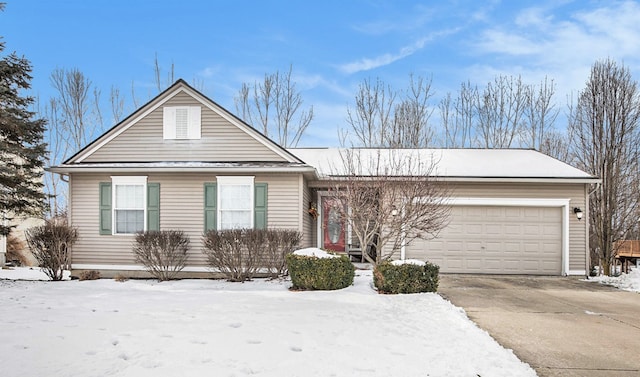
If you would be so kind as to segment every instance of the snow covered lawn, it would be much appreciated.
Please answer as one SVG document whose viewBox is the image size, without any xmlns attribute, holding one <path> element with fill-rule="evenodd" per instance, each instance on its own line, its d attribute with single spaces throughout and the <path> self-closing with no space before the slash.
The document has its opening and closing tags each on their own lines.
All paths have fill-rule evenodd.
<svg viewBox="0 0 640 377">
<path fill-rule="evenodd" d="M 378 295 L 372 288 L 371 271 L 357 271 L 355 285 L 343 290 L 330 292 L 288 292 L 290 282 L 259 280 L 242 284 L 208 280 L 188 280 L 160 283 L 150 280 L 134 280 L 119 282 L 112 280 L 51 282 L 0 280 L 0 315 L 3 325 L 0 335 L 0 376 L 154 376 L 362 376 L 535 376 L 535 372 L 472 323 L 461 310 L 436 294 Z M 21 273 L 2 270 L 0 279 L 20 277 Z"/>
<path fill-rule="evenodd" d="M 636 292 L 640 292 L 640 268 L 633 268 L 630 273 L 624 275 L 624 273 L 617 277 L 606 276 L 590 277 L 588 281 L 597 282 L 603 284 L 611 285 L 623 290 Z"/>
</svg>

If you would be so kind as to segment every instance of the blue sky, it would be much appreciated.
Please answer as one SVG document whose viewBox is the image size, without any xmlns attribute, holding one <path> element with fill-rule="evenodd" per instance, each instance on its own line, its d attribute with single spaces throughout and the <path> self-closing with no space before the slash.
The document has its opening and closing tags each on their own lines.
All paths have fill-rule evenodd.
<svg viewBox="0 0 640 377">
<path fill-rule="evenodd" d="M 294 78 L 307 106 L 313 105 L 316 117 L 299 146 L 338 145 L 338 128 L 345 126 L 346 110 L 352 103 L 359 83 L 366 78 L 378 78 L 398 89 L 406 87 L 409 73 L 433 78 L 433 106 L 448 92 L 454 93 L 464 80 L 483 86 L 497 75 L 521 75 L 525 82 L 537 83 L 546 76 L 555 80 L 557 87 L 555 99 L 561 108 L 566 108 L 566 96 L 583 88 L 593 61 L 609 57 L 626 64 L 636 80 L 640 79 L 640 3 L 636 1 L 478 1 L 474 0 L 430 1 L 380 0 L 266 1 L 228 0 L 212 1 L 60 0 L 6 0 L 8 5 L 0 16 L 0 33 L 7 45 L 4 53 L 15 51 L 33 63 L 33 94 L 47 99 L 52 93 L 49 77 L 54 68 L 79 68 L 101 91 L 105 102 L 112 86 L 120 88 L 128 100 L 125 113 L 132 112 L 131 87 L 142 104 L 155 94 L 153 68 L 155 53 L 165 73 L 174 63 L 176 77 L 202 84 L 204 94 L 235 113 L 234 98 L 243 82 L 252 82 L 275 70 L 285 71 L 293 64 Z"/>
</svg>

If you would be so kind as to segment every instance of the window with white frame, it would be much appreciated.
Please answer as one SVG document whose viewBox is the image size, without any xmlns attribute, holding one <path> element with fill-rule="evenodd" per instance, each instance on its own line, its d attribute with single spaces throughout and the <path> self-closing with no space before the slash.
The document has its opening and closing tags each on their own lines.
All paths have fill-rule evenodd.
<svg viewBox="0 0 640 377">
<path fill-rule="evenodd" d="M 113 210 L 113 224 L 114 234 L 134 234 L 145 230 L 146 226 L 146 191 L 147 177 L 141 176 L 112 176 Z"/>
<path fill-rule="evenodd" d="M 217 179 L 218 193 L 217 197 L 218 203 L 217 207 L 218 209 L 218 229 L 226 229 L 253 228 L 254 177 L 244 176 L 233 177 L 219 176 Z"/>
<path fill-rule="evenodd" d="M 189 139 L 201 139 L 201 106 L 168 106 L 163 108 L 163 137 L 165 140 L 174 139 L 188 140 Z"/>
</svg>

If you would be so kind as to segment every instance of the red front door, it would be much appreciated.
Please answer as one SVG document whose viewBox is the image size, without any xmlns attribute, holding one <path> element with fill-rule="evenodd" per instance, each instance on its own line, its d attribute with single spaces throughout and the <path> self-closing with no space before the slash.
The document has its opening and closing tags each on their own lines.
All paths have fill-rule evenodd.
<svg viewBox="0 0 640 377">
<path fill-rule="evenodd" d="M 328 250 L 344 252 L 346 250 L 345 245 L 345 229 L 343 216 L 344 206 L 342 202 L 335 198 L 323 198 L 322 203 L 322 219 L 323 241 L 323 248 Z"/>
</svg>

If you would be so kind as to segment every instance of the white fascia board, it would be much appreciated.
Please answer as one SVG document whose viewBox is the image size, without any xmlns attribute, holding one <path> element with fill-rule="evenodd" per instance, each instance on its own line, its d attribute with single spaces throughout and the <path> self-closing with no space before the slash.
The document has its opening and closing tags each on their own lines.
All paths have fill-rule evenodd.
<svg viewBox="0 0 640 377">
<path fill-rule="evenodd" d="M 529 178 L 523 177 L 438 177 L 434 177 L 434 181 L 457 182 L 474 182 L 478 183 L 487 182 L 491 183 L 495 182 L 508 183 L 589 183 L 593 184 L 602 182 L 600 178 L 572 178 L 560 177 L 556 178 L 550 177 Z"/>
<path fill-rule="evenodd" d="M 474 197 L 451 197 L 453 198 L 442 199 L 442 202 L 451 205 L 462 205 L 485 206 L 520 206 L 543 207 L 560 207 L 569 205 L 570 199 L 529 198 L 496 198 Z"/>
<path fill-rule="evenodd" d="M 92 173 L 105 172 L 109 173 L 158 172 L 194 172 L 199 173 L 203 172 L 210 173 L 222 173 L 220 174 L 232 173 L 315 173 L 315 169 L 311 167 L 235 167 L 231 168 L 223 167 L 186 167 L 182 166 L 170 167 L 151 167 L 147 166 L 125 167 L 103 167 L 91 166 L 93 167 L 81 166 L 63 165 L 45 169 L 48 171 L 61 174 L 78 173 Z"/>
</svg>

